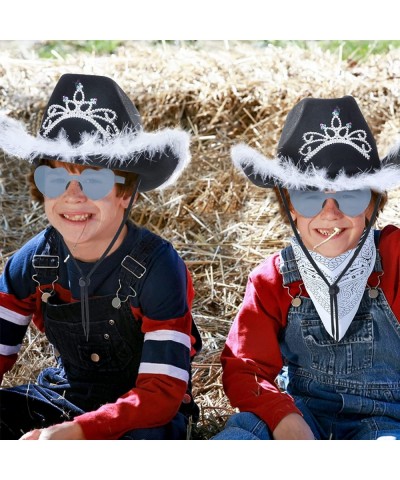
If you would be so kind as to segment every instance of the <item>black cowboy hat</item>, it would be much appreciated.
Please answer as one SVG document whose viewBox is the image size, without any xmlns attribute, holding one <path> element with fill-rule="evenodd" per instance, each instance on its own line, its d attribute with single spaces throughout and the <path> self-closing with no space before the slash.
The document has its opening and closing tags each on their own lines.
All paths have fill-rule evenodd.
<svg viewBox="0 0 400 480">
<path fill-rule="evenodd" d="M 328 99 L 304 98 L 289 113 L 282 131 L 275 159 L 268 159 L 260 153 L 244 144 L 235 145 L 231 151 L 233 163 L 257 186 L 268 188 L 276 186 L 293 189 L 315 188 L 322 190 L 350 190 L 364 188 L 382 191 L 400 187 L 400 160 L 399 147 L 397 146 L 381 161 L 378 155 L 375 139 L 354 98 L 349 95 L 341 98 Z"/>
<path fill-rule="evenodd" d="M 104 76 L 75 74 L 66 74 L 61 76 L 49 100 L 42 122 L 39 133 L 36 137 L 29 134 L 21 123 L 5 115 L 0 115 L 0 147 L 6 154 L 28 160 L 35 164 L 39 163 L 41 158 L 54 159 L 70 163 L 136 172 L 140 177 L 140 192 L 165 187 L 173 183 L 190 161 L 189 135 L 180 129 L 166 129 L 151 133 L 143 131 L 140 115 L 135 106 L 122 89 L 110 78 Z"/>
</svg>

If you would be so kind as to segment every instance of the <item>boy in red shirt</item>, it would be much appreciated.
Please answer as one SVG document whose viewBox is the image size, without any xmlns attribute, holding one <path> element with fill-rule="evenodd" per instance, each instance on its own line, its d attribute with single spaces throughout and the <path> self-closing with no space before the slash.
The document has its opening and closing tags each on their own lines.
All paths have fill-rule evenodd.
<svg viewBox="0 0 400 480">
<path fill-rule="evenodd" d="M 373 136 L 354 99 L 348 96 L 337 99 L 304 99 L 290 112 L 282 132 L 276 159 L 269 160 L 245 145 L 235 146 L 232 151 L 233 161 L 253 183 L 264 188 L 275 188 L 284 218 L 291 224 L 294 234 L 290 246 L 266 259 L 250 274 L 242 306 L 231 328 L 222 356 L 224 389 L 232 405 L 241 411 L 229 419 L 225 428 L 215 439 L 375 439 L 381 437 L 400 438 L 400 374 L 398 356 L 400 345 L 400 294 L 398 286 L 400 269 L 400 229 L 389 225 L 380 232 L 371 230 L 376 217 L 386 200 L 385 191 L 400 186 L 399 149 L 380 162 Z"/>
</svg>

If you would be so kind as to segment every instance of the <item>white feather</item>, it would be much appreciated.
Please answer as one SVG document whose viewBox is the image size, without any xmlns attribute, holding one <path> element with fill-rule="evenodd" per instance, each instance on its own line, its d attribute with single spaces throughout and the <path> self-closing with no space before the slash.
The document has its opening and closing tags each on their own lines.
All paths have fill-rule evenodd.
<svg viewBox="0 0 400 480">
<path fill-rule="evenodd" d="M 63 161 L 70 162 L 75 158 L 79 158 L 82 162 L 89 161 L 91 156 L 97 155 L 107 159 L 110 167 L 118 168 L 128 162 L 137 161 L 142 153 L 147 153 L 150 163 L 153 156 L 169 147 L 179 160 L 173 175 L 159 188 L 165 188 L 176 180 L 190 161 L 190 153 L 189 149 L 190 139 L 188 132 L 177 129 L 166 129 L 151 133 L 142 131 L 138 133 L 125 131 L 113 139 L 104 142 L 100 135 L 83 134 L 80 143 L 74 145 L 70 143 L 64 131 L 61 131 L 56 139 L 47 139 L 40 136 L 34 137 L 27 132 L 23 124 L 5 115 L 1 111 L 0 116 L 0 147 L 6 154 L 32 162 L 35 158 L 48 156 L 54 158 L 58 158 Z"/>
<path fill-rule="evenodd" d="M 388 152 L 387 155 L 388 160 L 389 160 L 395 157 L 398 157 L 400 153 L 400 137 L 391 147 Z M 398 164 L 398 161 L 397 162 Z"/>
<path fill-rule="evenodd" d="M 313 187 L 323 190 L 334 190 L 338 191 L 347 190 L 364 189 L 369 188 L 381 192 L 393 189 L 400 187 L 400 167 L 392 166 L 384 166 L 378 171 L 371 173 L 359 172 L 361 173 L 353 176 L 347 176 L 343 171 L 334 179 L 329 178 L 324 169 L 318 169 L 311 167 L 301 174 L 293 163 L 280 158 L 269 159 L 254 149 L 244 144 L 239 144 L 231 148 L 231 156 L 234 164 L 243 174 L 243 168 L 250 166 L 253 173 L 260 175 L 263 180 L 269 177 L 276 178 L 284 188 L 299 189 L 307 187 Z"/>
</svg>

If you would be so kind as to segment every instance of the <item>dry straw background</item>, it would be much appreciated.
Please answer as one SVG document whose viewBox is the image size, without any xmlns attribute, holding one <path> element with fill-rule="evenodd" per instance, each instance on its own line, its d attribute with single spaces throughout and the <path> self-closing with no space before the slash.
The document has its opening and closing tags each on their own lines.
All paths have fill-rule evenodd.
<svg viewBox="0 0 400 480">
<path fill-rule="evenodd" d="M 194 392 L 201 410 L 200 423 L 192 428 L 192 439 L 209 438 L 221 428 L 232 410 L 223 392 L 221 381 L 220 353 L 230 326 L 241 303 L 248 274 L 264 257 L 284 245 L 290 233 L 279 217 L 273 193 L 251 185 L 230 164 L 229 149 L 234 144 L 242 140 L 272 158 L 286 114 L 303 96 L 336 97 L 349 94 L 356 98 L 376 137 L 381 157 L 400 133 L 400 50 L 392 49 L 389 54 L 370 56 L 361 63 L 341 59 L 339 54 L 324 52 L 316 46 L 310 51 L 294 46 L 261 48 L 248 42 L 203 42 L 203 46 L 126 42 L 115 54 L 102 57 L 88 54 L 73 54 L 62 57 L 54 51 L 54 59 L 40 59 L 30 49 L 12 50 L 4 43 L 0 45 L 0 109 L 25 122 L 31 132 L 36 133 L 47 99 L 60 75 L 68 72 L 106 75 L 116 80 L 132 99 L 141 113 L 146 130 L 180 126 L 191 133 L 192 162 L 174 187 L 161 192 L 152 192 L 141 196 L 132 213 L 133 220 L 170 240 L 186 262 L 192 274 L 196 291 L 193 314 L 202 335 L 204 346 L 193 365 Z M 10 255 L 46 225 L 43 209 L 29 200 L 25 181 L 29 165 L 0 153 L 0 273 Z M 4 379 L 3 386 L 33 381 L 40 370 L 52 363 L 51 352 L 44 335 L 30 328 L 17 363 Z M 378 221 L 378 227 L 392 222 L 399 226 L 399 192 L 390 193 L 388 207 Z"/>
</svg>

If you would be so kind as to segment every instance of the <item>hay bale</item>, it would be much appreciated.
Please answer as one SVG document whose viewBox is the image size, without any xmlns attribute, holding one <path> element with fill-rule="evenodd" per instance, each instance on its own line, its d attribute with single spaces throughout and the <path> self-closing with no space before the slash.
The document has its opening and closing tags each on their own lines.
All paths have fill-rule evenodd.
<svg viewBox="0 0 400 480">
<path fill-rule="evenodd" d="M 8 111 L 13 117 L 24 120 L 32 133 L 36 131 L 50 92 L 61 73 L 76 72 L 106 75 L 115 79 L 133 100 L 142 115 L 145 128 L 149 130 L 180 126 L 192 134 L 192 162 L 175 186 L 164 191 L 143 194 L 132 212 L 133 220 L 170 240 L 186 262 L 192 274 L 196 291 L 193 313 L 202 335 L 205 346 L 193 365 L 193 389 L 201 408 L 200 425 L 192 427 L 194 438 L 208 438 L 219 430 L 232 410 L 223 392 L 219 356 L 232 321 L 241 304 L 248 274 L 264 257 L 284 246 L 291 230 L 278 219 L 274 194 L 251 185 L 230 165 L 229 150 L 233 144 L 242 141 L 273 157 L 286 114 L 304 96 L 331 97 L 350 94 L 356 97 L 377 139 L 379 150 L 382 156 L 399 131 L 400 123 L 398 78 L 400 73 L 399 51 L 370 57 L 362 64 L 344 61 L 337 55 L 316 48 L 311 51 L 294 46 L 261 48 L 246 42 L 236 42 L 229 50 L 218 44 L 206 41 L 201 48 L 127 41 L 114 55 L 105 57 L 77 54 L 51 60 L 38 59 L 34 53 L 12 54 L 3 49 L 0 58 L 0 109 Z M 24 178 L 30 168 L 24 163 L 0 154 L 0 220 L 3 233 L 0 239 L 0 271 L 11 254 L 46 225 L 43 209 L 29 200 Z M 4 380 L 4 385 L 33 381 L 39 370 L 52 361 L 47 358 L 50 352 L 46 339 L 34 329 L 30 329 L 18 362 Z M 380 226 L 390 222 L 399 225 L 399 191 L 391 193 L 387 208 L 378 222 Z"/>
</svg>

